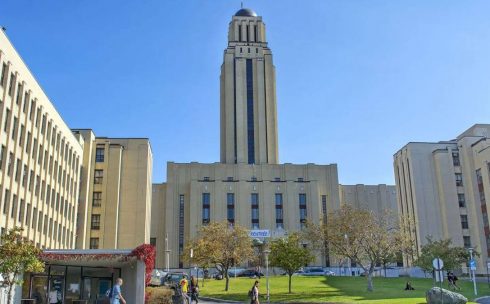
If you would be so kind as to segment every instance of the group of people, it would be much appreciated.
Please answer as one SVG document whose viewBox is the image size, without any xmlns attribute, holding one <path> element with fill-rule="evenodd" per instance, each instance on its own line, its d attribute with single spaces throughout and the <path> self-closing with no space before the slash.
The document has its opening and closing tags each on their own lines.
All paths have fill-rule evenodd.
<svg viewBox="0 0 490 304">
<path fill-rule="evenodd" d="M 191 274 L 190 279 L 190 284 L 189 282 L 186 275 L 185 274 L 179 283 L 179 284 L 182 294 L 183 297 L 187 304 L 191 304 L 193 300 L 197 304 L 198 302 L 199 290 L 198 283 L 197 279 L 193 276 Z"/>
</svg>

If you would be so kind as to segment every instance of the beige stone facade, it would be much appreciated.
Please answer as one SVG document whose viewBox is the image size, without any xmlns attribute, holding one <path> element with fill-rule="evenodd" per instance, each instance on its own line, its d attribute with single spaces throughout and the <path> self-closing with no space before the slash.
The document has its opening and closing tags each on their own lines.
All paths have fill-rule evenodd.
<svg viewBox="0 0 490 304">
<path fill-rule="evenodd" d="M 490 184 L 489 175 L 490 149 L 488 139 L 490 132 L 490 125 L 475 125 L 453 140 L 431 143 L 421 143 L 415 142 L 409 143 L 397 152 L 394 156 L 394 166 L 398 197 L 398 206 L 401 214 L 408 217 L 413 238 L 419 250 L 426 241 L 426 237 L 430 236 L 434 239 L 452 239 L 453 244 L 457 246 L 473 247 L 482 254 L 477 261 L 477 273 L 486 273 L 486 262 L 489 256 L 490 232 L 487 212 L 488 208 L 485 197 L 489 197 Z"/>
<path fill-rule="evenodd" d="M 81 161 L 84 143 L 72 133 L 10 42 L 4 32 L 0 30 L 0 198 L 0 225 L 2 232 L 15 226 L 24 228 L 24 236 L 35 243 L 38 247 L 58 249 L 73 248 L 75 243 L 79 188 Z"/>
<path fill-rule="evenodd" d="M 84 140 L 84 158 L 82 178 L 83 182 L 80 189 L 82 199 L 80 203 L 77 248 L 88 249 L 110 249 L 133 248 L 150 241 L 150 236 L 152 181 L 152 153 L 149 140 L 144 138 L 114 138 L 96 137 L 91 130 L 74 130 L 74 133 L 80 135 Z"/>
<path fill-rule="evenodd" d="M 396 186 L 382 184 L 378 185 L 368 185 L 358 184 L 356 185 L 340 185 L 340 201 L 341 205 L 350 205 L 360 209 L 370 210 L 379 216 L 382 216 L 388 213 L 394 215 L 398 215 L 398 209 L 396 193 Z"/>
</svg>

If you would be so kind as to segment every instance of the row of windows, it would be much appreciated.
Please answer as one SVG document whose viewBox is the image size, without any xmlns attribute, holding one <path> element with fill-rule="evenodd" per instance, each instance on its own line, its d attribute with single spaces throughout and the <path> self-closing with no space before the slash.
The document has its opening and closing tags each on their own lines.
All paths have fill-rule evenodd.
<svg viewBox="0 0 490 304">
<path fill-rule="evenodd" d="M 18 199 L 17 195 L 13 194 L 12 197 L 9 190 L 5 190 L 4 201 L 3 214 L 18 222 L 20 226 L 24 226 L 32 229 L 47 236 L 47 240 L 51 238 L 67 246 L 71 245 L 72 235 L 72 231 L 63 224 L 55 220 L 36 207 L 34 207 L 23 199 Z M 67 215 L 73 224 L 75 214 L 74 209 L 67 207 L 67 201 L 65 201 L 64 213 L 66 219 Z M 11 202 L 13 206 L 9 206 Z"/>
<path fill-rule="evenodd" d="M 237 182 L 240 181 L 233 178 L 235 177 L 230 176 L 224 180 L 222 181 L 231 182 Z M 206 176 L 200 181 L 205 182 L 213 182 L 216 181 L 209 178 L 211 177 Z M 274 182 L 286 182 L 286 180 L 279 178 L 281 177 L 276 177 L 272 180 L 269 181 Z M 248 180 L 246 181 L 253 182 L 262 182 L 262 180 L 258 180 L 257 177 L 253 176 L 252 176 L 250 180 Z M 295 182 L 302 183 L 307 182 L 304 178 L 300 177 L 298 177 L 296 181 L 295 179 Z"/>
<path fill-rule="evenodd" d="M 253 229 L 259 229 L 259 193 L 251 193 L 250 199 L 251 207 L 251 220 Z M 284 228 L 283 203 L 283 193 L 275 193 L 275 204 L 276 228 Z M 202 224 L 208 224 L 210 220 L 211 197 L 210 193 L 202 193 Z M 235 224 L 235 193 L 227 193 L 227 219 L 230 224 Z M 299 202 L 300 224 L 301 228 L 305 227 L 307 219 L 307 213 L 306 194 L 300 192 L 299 197 Z M 326 196 L 322 195 L 322 203 L 324 206 L 324 213 L 326 213 Z"/>
</svg>

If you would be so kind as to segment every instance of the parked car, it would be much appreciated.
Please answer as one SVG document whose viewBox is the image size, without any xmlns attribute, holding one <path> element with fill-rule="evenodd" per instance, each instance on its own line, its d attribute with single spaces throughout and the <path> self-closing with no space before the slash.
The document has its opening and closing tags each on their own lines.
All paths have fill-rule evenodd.
<svg viewBox="0 0 490 304">
<path fill-rule="evenodd" d="M 306 276 L 322 276 L 326 275 L 324 269 L 319 267 L 315 267 L 313 268 L 309 268 L 304 270 L 304 272 L 299 274 L 299 275 Z"/>
<path fill-rule="evenodd" d="M 153 269 L 151 276 L 151 279 L 149 285 L 152 286 L 161 286 L 162 284 L 162 280 L 165 276 L 165 273 L 157 269 Z"/>
<path fill-rule="evenodd" d="M 247 269 L 237 273 L 236 277 L 243 277 L 256 278 L 257 276 L 257 272 L 253 269 Z M 264 274 L 260 272 L 259 272 L 258 276 L 259 278 L 264 276 Z"/>
<path fill-rule="evenodd" d="M 170 272 L 164 277 L 163 281 L 163 285 L 167 286 L 174 289 L 179 285 L 180 279 L 181 281 L 184 275 L 188 277 L 188 274 L 183 272 Z"/>
<path fill-rule="evenodd" d="M 325 270 L 325 276 L 334 276 L 337 274 L 335 272 L 327 270 L 326 272 Z"/>
</svg>

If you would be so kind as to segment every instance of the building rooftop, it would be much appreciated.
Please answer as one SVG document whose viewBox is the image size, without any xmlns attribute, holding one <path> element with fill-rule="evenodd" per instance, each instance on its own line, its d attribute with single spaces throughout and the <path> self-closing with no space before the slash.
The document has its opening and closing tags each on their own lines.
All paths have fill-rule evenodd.
<svg viewBox="0 0 490 304">
<path fill-rule="evenodd" d="M 235 16 L 248 17 L 257 17 L 257 13 L 254 11 L 250 9 L 246 8 L 242 8 L 236 12 L 235 15 Z"/>
</svg>

